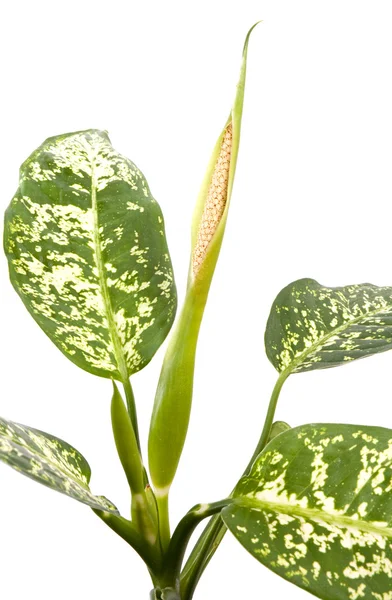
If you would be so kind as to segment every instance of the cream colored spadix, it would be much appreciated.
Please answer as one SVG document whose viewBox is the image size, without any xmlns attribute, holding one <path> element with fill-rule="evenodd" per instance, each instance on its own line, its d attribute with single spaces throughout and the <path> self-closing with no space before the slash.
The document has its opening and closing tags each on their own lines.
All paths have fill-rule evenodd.
<svg viewBox="0 0 392 600">
<path fill-rule="evenodd" d="M 226 206 L 231 157 L 233 133 L 232 122 L 230 121 L 224 130 L 220 145 L 219 153 L 217 158 L 205 201 L 203 211 L 197 233 L 196 242 L 193 250 L 192 261 L 192 276 L 196 276 L 202 264 L 207 252 L 208 246 L 214 235 L 222 217 Z"/>
<path fill-rule="evenodd" d="M 149 440 L 149 462 L 152 481 L 155 487 L 160 512 L 161 534 L 164 538 L 168 536 L 167 515 L 161 513 L 167 512 L 167 496 L 179 462 L 187 431 L 191 409 L 195 355 L 199 330 L 209 290 L 224 234 L 234 177 L 240 138 L 241 121 L 243 106 L 248 42 L 252 27 L 246 38 L 243 53 L 243 60 L 234 105 L 214 148 L 198 198 L 192 224 L 192 244 L 187 291 L 185 301 L 166 353 L 157 390 L 151 422 Z"/>
</svg>

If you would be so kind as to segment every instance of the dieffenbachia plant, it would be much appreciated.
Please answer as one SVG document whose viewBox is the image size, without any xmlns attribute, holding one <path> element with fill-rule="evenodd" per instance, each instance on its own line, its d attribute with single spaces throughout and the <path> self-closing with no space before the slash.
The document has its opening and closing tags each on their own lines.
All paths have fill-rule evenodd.
<svg viewBox="0 0 392 600">
<path fill-rule="evenodd" d="M 148 448 L 148 467 L 142 456 L 136 408 L 130 377 L 149 363 L 171 329 L 176 313 L 176 292 L 162 214 L 141 171 L 134 164 L 114 150 L 105 131 L 89 130 L 49 138 L 22 164 L 18 189 L 5 215 L 4 245 L 12 284 L 33 318 L 61 352 L 82 369 L 112 381 L 111 417 L 114 441 L 129 487 L 130 514 L 122 516 L 112 502 L 89 491 L 90 465 L 73 446 L 50 434 L 0 418 L 0 459 L 21 473 L 92 508 L 96 515 L 138 553 L 148 568 L 153 586 L 151 600 L 191 600 L 200 578 L 227 530 L 261 563 L 304 590 L 326 600 L 392 600 L 392 429 L 344 424 L 307 424 L 292 429 L 285 422 L 273 422 L 281 387 L 291 374 L 341 365 L 392 348 L 392 288 L 367 284 L 330 288 L 305 278 L 288 285 L 274 300 L 265 333 L 266 352 L 278 375 L 256 449 L 237 485 L 223 500 L 194 506 L 171 531 L 168 515 L 169 493 L 183 449 L 191 411 L 194 370 L 198 335 L 225 229 L 237 161 L 243 106 L 249 33 L 245 42 L 240 77 L 233 107 L 214 148 L 197 204 L 192 225 L 192 244 L 185 300 L 166 351 L 152 412 Z M 212 517 L 185 560 L 184 556 L 196 526 L 206 517 Z"/>
</svg>

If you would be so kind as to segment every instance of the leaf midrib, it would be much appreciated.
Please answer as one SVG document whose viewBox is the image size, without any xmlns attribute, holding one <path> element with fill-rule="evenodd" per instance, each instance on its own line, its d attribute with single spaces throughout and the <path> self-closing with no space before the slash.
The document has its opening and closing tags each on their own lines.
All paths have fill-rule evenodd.
<svg viewBox="0 0 392 600">
<path fill-rule="evenodd" d="M 285 369 L 279 373 L 282 373 L 280 374 L 287 373 L 286 377 L 291 374 L 294 370 L 296 368 L 304 362 L 309 355 L 315 352 L 322 347 L 325 343 L 329 339 L 339 334 L 347 329 L 352 326 L 367 318 L 378 315 L 378 314 L 390 309 L 392 305 L 389 305 L 389 308 L 384 308 L 371 311 L 367 313 L 351 320 L 337 328 L 331 332 L 322 337 L 318 342 L 307 349 Z"/>
<path fill-rule="evenodd" d="M 97 184 L 95 176 L 95 155 L 91 161 L 91 198 L 94 223 L 93 227 L 94 249 L 97 267 L 99 283 L 100 288 L 104 305 L 104 309 L 108 323 L 109 334 L 112 342 L 114 355 L 120 376 L 123 383 L 128 380 L 128 371 L 126 359 L 123 350 L 121 342 L 116 325 L 104 270 L 101 249 L 101 243 L 99 231 L 99 221 L 97 201 Z"/>
<path fill-rule="evenodd" d="M 345 528 L 354 528 L 367 533 L 371 533 L 384 536 L 388 538 L 392 538 L 392 527 L 381 527 L 376 525 L 371 521 L 365 521 L 341 514 L 337 513 L 330 513 L 312 508 L 306 508 L 296 505 L 245 498 L 238 498 L 234 500 L 234 506 L 262 510 L 267 510 L 288 515 L 294 518 L 299 517 L 313 521 L 321 521 Z M 229 506 L 224 510 L 229 511 L 233 506 Z"/>
</svg>

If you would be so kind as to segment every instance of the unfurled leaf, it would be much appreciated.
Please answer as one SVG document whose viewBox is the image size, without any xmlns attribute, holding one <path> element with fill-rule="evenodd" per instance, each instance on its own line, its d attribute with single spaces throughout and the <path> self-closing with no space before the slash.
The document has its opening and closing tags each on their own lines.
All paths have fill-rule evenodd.
<svg viewBox="0 0 392 600">
<path fill-rule="evenodd" d="M 225 524 L 246 549 L 262 563 L 289 581 L 325 600 L 385 600 L 391 597 L 392 581 L 392 431 L 385 428 L 330 424 L 312 424 L 289 430 L 272 440 L 256 460 L 249 475 L 241 480 L 236 488 L 234 504 L 224 509 L 222 514 Z"/>
<path fill-rule="evenodd" d="M 11 281 L 32 316 L 63 353 L 81 368 L 98 375 L 125 381 L 129 375 L 143 368 L 150 360 L 168 333 L 175 315 L 176 295 L 170 259 L 167 247 L 161 210 L 151 194 L 145 178 L 133 163 L 114 150 L 106 133 L 95 129 L 49 138 L 21 166 L 19 188 L 6 213 L 5 224 L 5 250 L 8 257 Z"/>
<path fill-rule="evenodd" d="M 26 476 L 48 487 L 64 494 L 95 509 L 118 514 L 116 507 L 103 496 L 94 496 L 89 489 L 89 484 L 91 473 L 89 465 L 82 455 L 74 448 L 62 440 L 47 433 L 12 422 L 0 418 L 0 460 Z"/>
<path fill-rule="evenodd" d="M 273 304 L 266 328 L 265 339 L 266 350 L 269 360 L 279 372 L 294 373 L 338 366 L 357 359 L 383 352 L 392 348 L 392 287 L 379 287 L 369 284 L 330 288 L 323 286 L 311 279 L 301 279 L 289 285 L 280 292 Z"/>
</svg>

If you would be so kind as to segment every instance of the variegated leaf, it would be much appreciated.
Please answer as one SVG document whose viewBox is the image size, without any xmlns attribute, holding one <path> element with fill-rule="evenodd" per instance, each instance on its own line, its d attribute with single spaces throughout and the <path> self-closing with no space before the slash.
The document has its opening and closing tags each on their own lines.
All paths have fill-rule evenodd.
<svg viewBox="0 0 392 600">
<path fill-rule="evenodd" d="M 97 375 L 123 380 L 147 364 L 165 338 L 173 322 L 176 305 L 176 295 L 170 259 L 166 243 L 162 213 L 151 194 L 145 178 L 133 163 L 114 150 L 105 131 L 90 130 L 49 138 L 21 166 L 19 188 L 6 213 L 5 226 L 5 248 L 9 263 L 11 281 L 35 320 L 65 355 L 82 368 Z"/>
<path fill-rule="evenodd" d="M 311 279 L 302 279 L 292 283 L 280 292 L 273 304 L 266 328 L 265 343 L 268 358 L 279 372 L 293 373 L 337 366 L 361 358 L 392 349 L 392 287 L 379 287 L 369 284 L 330 288 L 323 286 Z"/>
<path fill-rule="evenodd" d="M 71 497 L 95 509 L 118 514 L 116 507 L 103 496 L 94 496 L 89 489 L 89 484 L 91 473 L 89 465 L 82 455 L 69 444 L 58 438 L 38 430 L 0 418 L 0 460 L 26 476 L 48 487 Z"/>
<path fill-rule="evenodd" d="M 241 480 L 236 488 L 234 503 L 223 510 L 222 516 L 226 525 L 246 549 L 263 564 L 294 584 L 325 600 L 391 600 L 392 593 L 392 431 L 385 428 L 330 424 L 312 424 L 292 429 L 274 438 L 256 460 L 249 475 Z"/>
</svg>

